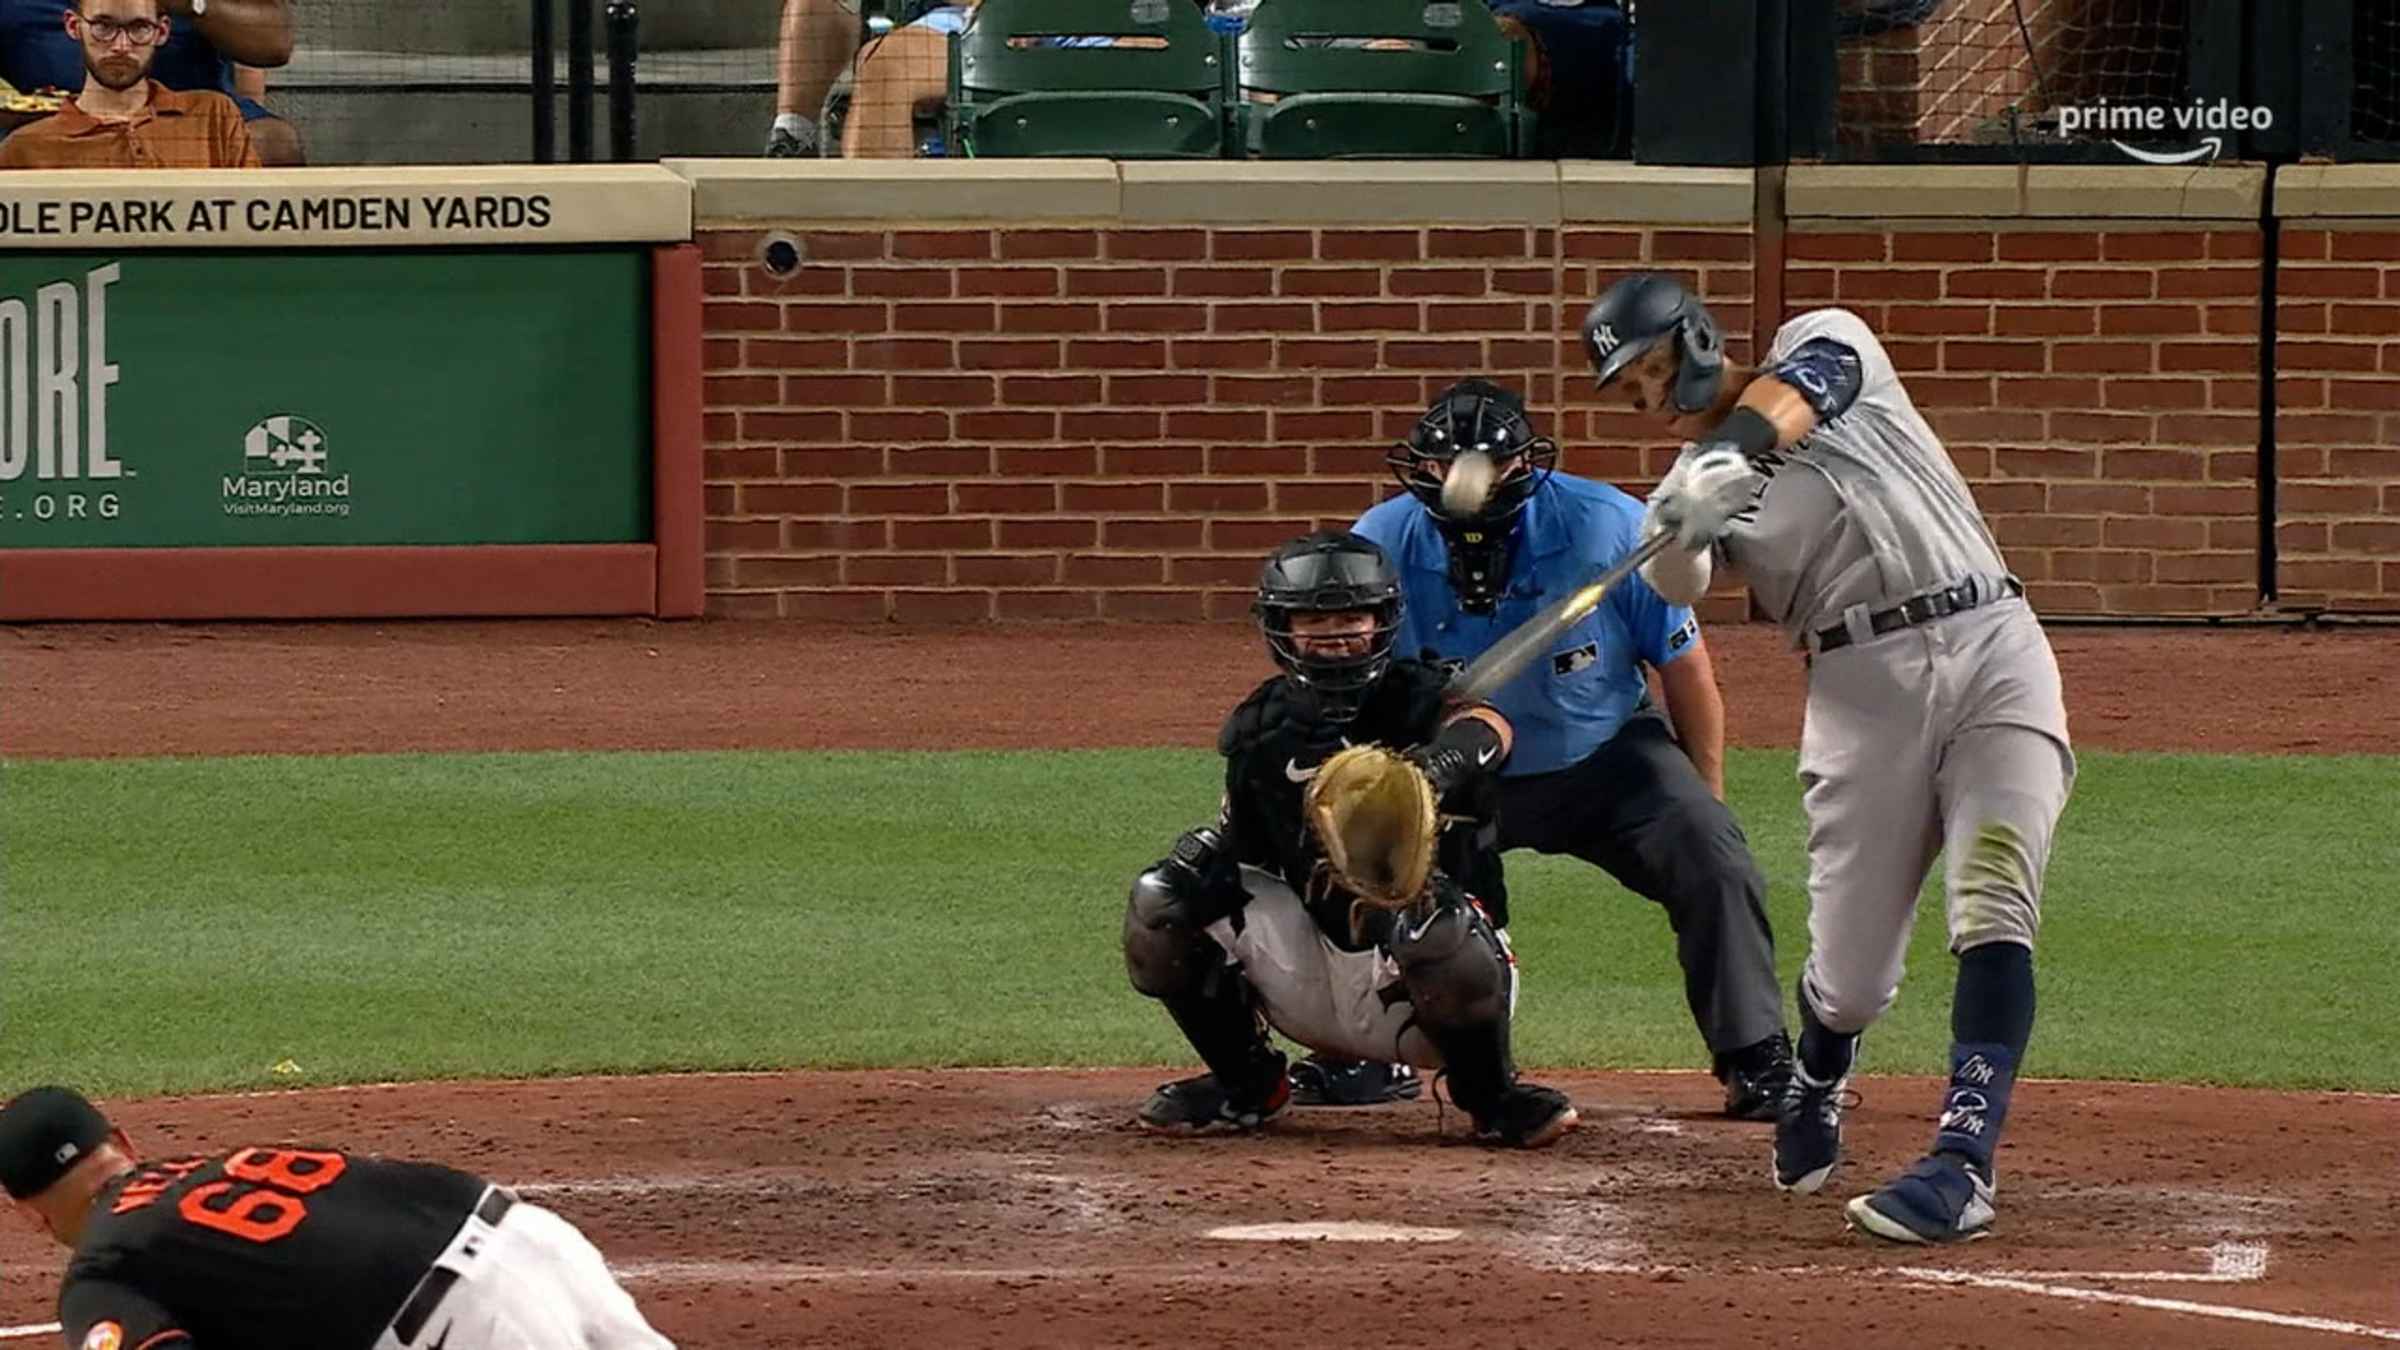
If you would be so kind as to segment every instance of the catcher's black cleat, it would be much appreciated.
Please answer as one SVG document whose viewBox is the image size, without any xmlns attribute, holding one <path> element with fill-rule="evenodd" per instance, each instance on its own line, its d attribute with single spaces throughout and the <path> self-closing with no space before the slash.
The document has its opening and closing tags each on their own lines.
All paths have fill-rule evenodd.
<svg viewBox="0 0 2400 1350">
<path fill-rule="evenodd" d="M 1771 1122 L 1777 1120 L 1793 1079 L 1794 1057 L 1790 1038 L 1780 1030 L 1769 1038 L 1738 1051 L 1716 1057 L 1715 1074 L 1725 1088 L 1725 1114 L 1730 1118 Z"/>
<path fill-rule="evenodd" d="M 1302 1107 L 1361 1107 L 1414 1099 L 1421 1096 L 1423 1081 L 1410 1065 L 1343 1059 L 1313 1054 L 1291 1067 L 1292 1104 Z"/>
<path fill-rule="evenodd" d="M 1213 1073 L 1170 1082 L 1157 1089 L 1139 1111 L 1136 1119 L 1143 1128 L 1164 1132 L 1183 1133 L 1257 1130 L 1282 1112 L 1290 1104 L 1292 1093 L 1290 1078 L 1278 1063 L 1274 1076 L 1265 1091 L 1236 1099 L 1229 1096 Z"/>
<path fill-rule="evenodd" d="M 1554 1089 L 1520 1082 L 1505 1090 L 1496 1108 L 1488 1114 L 1474 1114 L 1474 1137 L 1479 1143 L 1532 1150 L 1549 1145 L 1577 1126 L 1579 1115 L 1565 1094 Z"/>
</svg>

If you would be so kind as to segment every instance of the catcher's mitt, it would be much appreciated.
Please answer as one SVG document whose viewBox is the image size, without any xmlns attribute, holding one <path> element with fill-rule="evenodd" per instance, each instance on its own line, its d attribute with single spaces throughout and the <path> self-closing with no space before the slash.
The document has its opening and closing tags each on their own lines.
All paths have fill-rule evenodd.
<svg viewBox="0 0 2400 1350">
<path fill-rule="evenodd" d="M 1345 748 L 1323 763 L 1312 780 L 1303 800 L 1304 818 L 1324 853 L 1322 868 L 1328 878 L 1350 892 L 1361 906 L 1391 910 L 1407 909 L 1424 896 L 1434 867 L 1440 822 L 1435 794 L 1426 775 L 1415 763 L 1385 748 L 1370 745 Z"/>
</svg>

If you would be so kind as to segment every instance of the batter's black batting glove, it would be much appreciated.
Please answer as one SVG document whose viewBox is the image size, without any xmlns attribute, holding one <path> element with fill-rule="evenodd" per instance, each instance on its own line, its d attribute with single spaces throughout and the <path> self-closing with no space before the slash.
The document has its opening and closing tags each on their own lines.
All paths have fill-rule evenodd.
<svg viewBox="0 0 2400 1350">
<path fill-rule="evenodd" d="M 1496 728 L 1479 716 L 1458 717 L 1444 726 L 1432 741 L 1405 752 L 1405 757 L 1425 773 L 1438 799 L 1446 798 L 1451 792 L 1494 770 L 1503 757 L 1501 737 Z"/>
</svg>

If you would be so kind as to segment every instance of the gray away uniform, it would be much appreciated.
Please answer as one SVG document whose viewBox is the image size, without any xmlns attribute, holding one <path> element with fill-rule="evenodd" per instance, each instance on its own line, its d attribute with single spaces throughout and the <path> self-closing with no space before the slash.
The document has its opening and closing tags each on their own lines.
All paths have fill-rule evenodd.
<svg viewBox="0 0 2400 1350">
<path fill-rule="evenodd" d="M 2038 927 L 2042 877 L 2075 771 L 2055 656 L 1959 473 L 1904 389 L 1882 344 L 1854 313 L 1833 308 L 1804 314 L 1779 329 L 1766 363 L 1768 369 L 1812 339 L 1830 339 L 1854 350 L 1862 366 L 1856 401 L 1797 444 L 1757 465 L 1768 477 L 1753 508 L 1735 521 L 1717 547 L 1800 648 L 1812 653 L 1799 766 L 1808 831 L 1811 948 L 1802 984 L 1820 1020 L 1833 1032 L 1859 1032 L 1889 1009 L 1901 980 L 1917 895 L 1936 854 L 1945 851 L 1948 931 L 1953 954 L 1999 940 L 2032 945 Z M 1914 598 L 1964 585 L 1981 604 L 1942 618 L 1876 635 L 1870 617 Z M 1825 629 L 1844 631 L 1849 644 L 1821 651 Z"/>
</svg>

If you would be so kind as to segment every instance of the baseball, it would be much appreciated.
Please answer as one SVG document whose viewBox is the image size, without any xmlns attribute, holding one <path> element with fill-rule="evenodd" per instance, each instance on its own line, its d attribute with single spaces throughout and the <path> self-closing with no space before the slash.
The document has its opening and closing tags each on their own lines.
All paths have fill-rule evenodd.
<svg viewBox="0 0 2400 1350">
<path fill-rule="evenodd" d="M 1482 451 L 1467 451 L 1457 456 L 1451 463 L 1445 475 L 1441 495 L 1441 504 L 1444 514 L 1456 519 L 1469 519 L 1479 514 L 1488 499 L 1496 477 L 1496 469 L 1490 457 Z"/>
</svg>

